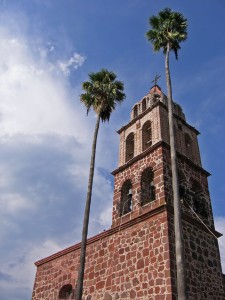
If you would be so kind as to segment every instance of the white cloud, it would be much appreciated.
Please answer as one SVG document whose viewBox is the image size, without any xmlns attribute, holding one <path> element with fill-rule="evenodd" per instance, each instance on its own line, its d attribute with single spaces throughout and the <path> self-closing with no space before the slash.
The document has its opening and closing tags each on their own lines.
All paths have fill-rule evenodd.
<svg viewBox="0 0 225 300">
<path fill-rule="evenodd" d="M 52 53 L 53 51 L 54 53 L 55 48 L 56 48 L 54 44 L 50 42 L 49 41 L 45 47 L 43 47 L 39 46 L 38 49 L 39 54 L 42 59 L 46 59 L 48 55 Z"/>
<path fill-rule="evenodd" d="M 216 217 L 215 220 L 215 226 L 217 231 L 223 234 L 223 236 L 218 239 L 219 243 L 220 252 L 222 268 L 224 274 L 225 272 L 225 217 Z"/>
<path fill-rule="evenodd" d="M 69 76 L 71 72 L 72 69 L 76 69 L 75 70 L 83 64 L 86 58 L 83 56 L 75 52 L 71 58 L 66 61 L 59 61 L 58 64 L 59 67 L 65 76 Z"/>
<path fill-rule="evenodd" d="M 99 220 L 101 225 L 106 227 L 107 230 L 112 223 L 112 203 L 110 206 L 106 208 L 100 213 L 100 217 Z"/>
<path fill-rule="evenodd" d="M 1 119 L 0 126 L 0 134 L 3 135 L 7 134 L 11 135 L 19 133 L 28 134 L 48 133 L 67 134 L 75 134 L 74 128 L 78 125 L 74 117 L 74 108 L 71 107 L 68 100 L 72 96 L 65 87 L 63 81 L 48 72 L 43 65 L 39 65 L 39 62 L 34 60 L 31 55 L 28 48 L 29 44 L 26 41 L 7 37 L 1 30 L 0 32 L 0 100 L 0 115 Z"/>
<path fill-rule="evenodd" d="M 12 180 L 11 173 L 9 169 L 6 165 L 0 164 L 0 174 L 4 174 L 4 176 L 0 176 L 0 189 L 4 189 L 8 187 L 9 184 Z"/>
<path fill-rule="evenodd" d="M 29 210 L 34 208 L 33 202 L 30 201 L 21 195 L 17 193 L 6 193 L 0 197 L 0 209 L 3 213 L 4 214 L 10 214 L 21 213 L 21 210 L 24 214 L 24 211 Z"/>
</svg>

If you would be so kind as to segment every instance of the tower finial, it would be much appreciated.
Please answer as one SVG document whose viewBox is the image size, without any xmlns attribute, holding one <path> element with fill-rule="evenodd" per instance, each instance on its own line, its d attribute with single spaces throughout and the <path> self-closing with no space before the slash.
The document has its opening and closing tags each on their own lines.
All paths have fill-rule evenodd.
<svg viewBox="0 0 225 300">
<path fill-rule="evenodd" d="M 157 73 L 153 81 L 150 82 L 155 84 L 154 85 L 155 87 L 157 84 L 158 79 L 162 76 L 161 75 L 157 75 Z"/>
</svg>

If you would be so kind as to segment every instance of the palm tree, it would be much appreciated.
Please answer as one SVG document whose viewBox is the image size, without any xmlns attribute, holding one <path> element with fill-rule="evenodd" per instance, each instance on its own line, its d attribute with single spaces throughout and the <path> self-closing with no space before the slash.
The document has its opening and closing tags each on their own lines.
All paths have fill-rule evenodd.
<svg viewBox="0 0 225 300">
<path fill-rule="evenodd" d="M 179 197 L 178 175 L 177 171 L 176 154 L 175 147 L 173 114 L 172 91 L 169 63 L 169 56 L 171 51 L 173 51 L 177 60 L 178 58 L 178 51 L 180 48 L 180 42 L 187 40 L 187 21 L 181 13 L 175 12 L 168 8 L 166 8 L 159 12 L 158 16 L 152 16 L 149 21 L 151 28 L 146 35 L 148 39 L 153 45 L 153 50 L 157 52 L 162 49 L 165 56 L 165 64 L 168 100 L 168 111 L 169 125 L 170 145 L 172 178 L 174 209 L 174 220 L 175 242 L 176 254 L 177 276 L 177 285 L 178 299 L 183 300 L 187 299 L 187 295 L 185 279 L 184 249 L 182 242 L 182 234 L 181 213 Z"/>
<path fill-rule="evenodd" d="M 87 115 L 92 107 L 97 116 L 92 147 L 92 152 L 90 166 L 88 186 L 85 211 L 83 223 L 82 237 L 80 257 L 80 263 L 79 267 L 77 284 L 76 295 L 76 300 L 81 300 L 83 291 L 83 281 L 85 265 L 86 247 L 88 228 L 91 201 L 93 180 L 94 174 L 95 158 L 97 139 L 100 122 L 100 119 L 102 122 L 109 121 L 111 113 L 115 108 L 117 103 L 121 103 L 125 99 L 125 95 L 123 92 L 124 86 L 122 82 L 116 80 L 116 74 L 105 69 L 102 69 L 101 71 L 94 73 L 89 73 L 89 81 L 82 83 L 82 89 L 86 92 L 83 94 L 81 94 L 80 99 L 87 109 Z"/>
</svg>

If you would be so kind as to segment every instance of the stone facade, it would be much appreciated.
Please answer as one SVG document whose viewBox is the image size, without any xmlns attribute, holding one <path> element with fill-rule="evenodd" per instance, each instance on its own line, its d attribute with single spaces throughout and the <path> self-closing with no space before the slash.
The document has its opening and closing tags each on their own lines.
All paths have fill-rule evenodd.
<svg viewBox="0 0 225 300">
<path fill-rule="evenodd" d="M 87 248 L 87 254 L 84 287 L 84 299 L 168 299 L 172 299 L 171 292 L 171 282 L 168 231 L 167 213 L 164 208 L 153 212 L 140 221 L 119 226 L 115 229 L 111 229 L 89 240 Z M 77 275 L 77 271 L 76 267 L 79 259 L 79 245 L 65 250 L 44 260 L 37 263 L 38 268 L 32 300 L 47 300 L 58 299 L 59 289 L 66 284 L 70 284 L 74 287 Z M 157 297 L 161 294 L 161 298 Z"/>
<path fill-rule="evenodd" d="M 84 292 L 83 299 L 88 300 L 132 299 L 145 300 L 177 300 L 176 281 L 176 267 L 173 222 L 173 210 L 170 153 L 168 134 L 168 120 L 167 99 L 158 86 L 154 86 L 146 96 L 133 107 L 130 122 L 119 130 L 120 142 L 119 167 L 111 173 L 115 176 L 112 219 L 112 225 L 110 229 L 88 240 L 84 284 Z M 179 175 L 180 195 L 182 214 L 183 234 L 188 295 L 190 300 L 220 300 L 225 299 L 224 275 L 222 273 L 217 237 L 221 235 L 215 230 L 207 179 L 209 173 L 202 168 L 197 138 L 198 131 L 187 123 L 184 115 L 180 106 L 174 103 L 174 113 L 177 155 L 177 163 Z M 74 292 L 77 278 L 80 244 L 78 244 L 36 262 L 37 270 L 33 293 L 32 300 L 44 300 L 75 299 Z"/>
</svg>

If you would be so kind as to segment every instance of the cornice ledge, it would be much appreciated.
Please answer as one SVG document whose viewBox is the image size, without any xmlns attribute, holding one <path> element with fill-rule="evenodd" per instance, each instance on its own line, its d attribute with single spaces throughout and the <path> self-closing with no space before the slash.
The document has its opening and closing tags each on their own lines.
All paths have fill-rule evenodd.
<svg viewBox="0 0 225 300">
<path fill-rule="evenodd" d="M 95 242 L 104 238 L 112 235 L 118 232 L 134 225 L 143 221 L 147 219 L 151 216 L 158 214 L 166 210 L 166 208 L 165 204 L 164 204 L 152 210 L 133 219 L 119 225 L 115 227 L 113 227 L 99 234 L 92 237 L 87 240 L 87 245 L 89 245 Z M 44 264 L 62 256 L 72 252 L 81 248 L 81 243 L 78 243 L 54 254 L 35 262 L 35 265 L 38 267 Z"/>
<path fill-rule="evenodd" d="M 188 215 L 183 212 L 182 213 L 182 219 L 191 224 L 200 228 L 204 231 L 210 234 L 213 234 L 212 233 L 218 238 L 222 236 L 224 235 L 222 234 L 214 229 L 215 228 L 208 228 L 210 229 L 208 230 L 201 222 L 197 220 L 192 218 L 192 217 Z M 171 205 L 167 205 L 167 211 L 172 215 L 174 215 L 173 207 Z M 209 231 L 213 232 L 211 233 L 208 231 L 211 230 Z"/>
<path fill-rule="evenodd" d="M 150 147 L 148 149 L 134 157 L 127 162 L 123 165 L 119 167 L 111 172 L 112 175 L 116 175 L 118 172 L 122 171 L 126 168 L 133 164 L 134 163 L 138 160 L 142 158 L 151 152 L 157 149 L 158 147 L 166 145 L 167 144 L 163 141 L 160 141 Z"/>
</svg>

